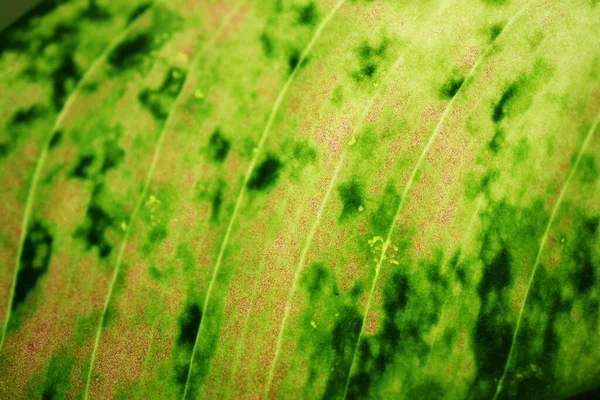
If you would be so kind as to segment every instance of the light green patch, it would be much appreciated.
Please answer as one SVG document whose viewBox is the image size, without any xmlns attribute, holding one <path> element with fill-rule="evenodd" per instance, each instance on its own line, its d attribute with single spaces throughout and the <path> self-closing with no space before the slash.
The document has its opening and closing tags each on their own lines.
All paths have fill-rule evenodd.
<svg viewBox="0 0 600 400">
<path fill-rule="evenodd" d="M 528 158 L 530 150 L 530 146 L 528 141 L 526 138 L 522 138 L 516 145 L 513 151 L 513 155 L 515 160 L 515 162 L 520 163 L 524 161 Z"/>
</svg>

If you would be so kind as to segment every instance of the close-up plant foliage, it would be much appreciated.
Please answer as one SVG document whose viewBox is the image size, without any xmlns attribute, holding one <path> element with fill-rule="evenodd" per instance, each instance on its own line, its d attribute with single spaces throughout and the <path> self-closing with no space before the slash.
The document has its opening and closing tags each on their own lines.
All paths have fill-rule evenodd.
<svg viewBox="0 0 600 400">
<path fill-rule="evenodd" d="M 0 31 L 0 399 L 545 399 L 596 398 L 600 396 L 600 4 L 599 0 L 42 0 Z"/>
</svg>

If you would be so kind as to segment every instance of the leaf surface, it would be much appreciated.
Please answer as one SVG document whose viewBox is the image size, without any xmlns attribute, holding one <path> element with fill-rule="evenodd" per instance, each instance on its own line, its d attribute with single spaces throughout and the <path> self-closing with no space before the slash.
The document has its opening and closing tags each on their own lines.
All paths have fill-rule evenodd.
<svg viewBox="0 0 600 400">
<path fill-rule="evenodd" d="M 3 184 L 0 218 L 0 315 L 4 321 L 0 347 L 0 398 L 47 398 L 564 398 L 600 386 L 599 354 L 600 258 L 599 245 L 600 85 L 599 8 L 591 1 L 385 1 L 325 0 L 317 2 L 171 1 L 72 2 L 46 2 L 1 33 L 0 72 L 0 173 Z"/>
</svg>

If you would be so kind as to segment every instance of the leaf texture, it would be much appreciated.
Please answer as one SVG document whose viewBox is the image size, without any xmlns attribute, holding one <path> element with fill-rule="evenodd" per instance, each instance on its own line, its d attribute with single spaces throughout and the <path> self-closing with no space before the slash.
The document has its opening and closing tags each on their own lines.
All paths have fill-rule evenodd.
<svg viewBox="0 0 600 400">
<path fill-rule="evenodd" d="M 0 398 L 410 398 L 453 399 L 566 398 L 600 386 L 600 245 L 599 241 L 600 101 L 600 9 L 595 1 L 386 1 L 380 0 L 260 1 L 54 1 L 45 1 L 0 33 L 0 269 Z"/>
</svg>

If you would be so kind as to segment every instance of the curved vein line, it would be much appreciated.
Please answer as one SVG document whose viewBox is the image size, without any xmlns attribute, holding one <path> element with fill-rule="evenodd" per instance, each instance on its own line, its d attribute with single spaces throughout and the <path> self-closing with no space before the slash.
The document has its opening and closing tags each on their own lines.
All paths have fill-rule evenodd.
<svg viewBox="0 0 600 400">
<path fill-rule="evenodd" d="M 587 348 L 583 347 L 578 352 L 578 354 L 575 359 L 575 362 L 572 363 L 568 374 L 564 375 L 567 376 L 572 376 L 575 369 L 577 365 L 580 365 L 580 361 L 583 356 L 584 351 L 585 352 L 589 352 Z M 599 178 L 596 182 L 594 190 L 588 201 L 590 202 L 597 199 L 597 194 L 600 187 L 600 180 Z"/>
<path fill-rule="evenodd" d="M 312 240 L 319 224 L 334 183 L 340 171 L 341 166 L 346 155 L 346 148 L 344 148 L 342 155 L 334 171 L 334 174 L 329 184 L 313 225 L 310 231 L 303 249 L 299 263 L 294 275 L 293 283 L 288 298 L 284 314 L 284 319 L 280 326 L 280 332 L 276 347 L 276 351 L 268 381 L 266 392 L 267 397 L 269 393 L 269 387 L 271 383 L 273 370 L 275 367 L 280 349 L 280 343 L 285 325 L 288 316 L 293 294 L 299 278 L 299 273 L 303 265 Z M 383 85 L 375 93 L 364 108 L 358 123 L 352 134 L 353 138 L 361 126 L 376 97 L 380 94 Z M 399 56 L 392 70 L 398 65 L 400 58 Z"/>
<path fill-rule="evenodd" d="M 139 379 L 136 383 L 137 389 L 139 391 L 143 390 L 142 386 L 146 377 L 148 370 L 148 364 L 152 354 L 152 350 L 154 346 L 156 340 L 156 336 L 159 329 L 156 326 L 152 331 L 149 341 L 150 342 L 148 346 L 146 355 L 142 364 L 142 371 L 140 375 Z M 160 296 L 160 304 L 165 304 L 166 293 L 166 289 L 162 289 Z"/>
<path fill-rule="evenodd" d="M 472 68 L 461 86 L 447 105 L 441 117 L 413 169 L 409 179 L 402 193 L 401 198 L 393 219 L 385 241 L 382 246 L 382 251 L 375 269 L 375 275 L 372 283 L 365 310 L 365 314 L 361 323 L 361 327 L 353 354 L 352 360 L 346 384 L 343 398 L 346 398 L 352 372 L 355 363 L 357 351 L 364 331 L 365 324 L 370 308 L 375 287 L 379 276 L 379 272 L 387 251 L 392 233 L 395 227 L 397 219 L 403 206 L 408 193 L 415 179 L 417 173 L 425 157 L 441 130 L 443 124 L 455 100 L 463 91 L 463 89 L 472 78 L 475 72 L 491 50 L 493 46 L 523 12 L 528 6 L 523 6 L 509 21 L 495 40 L 488 47 Z"/>
<path fill-rule="evenodd" d="M 302 251 L 300 260 L 294 274 L 293 282 L 287 300 L 284 315 L 280 326 L 275 355 L 271 367 L 264 397 L 268 397 L 275 367 L 277 362 L 282 342 L 283 335 L 286 324 L 291 308 L 291 304 L 300 275 L 313 239 L 322 217 L 326 205 L 332 192 L 333 186 L 336 181 L 346 156 L 347 147 L 345 147 L 331 179 L 314 222 L 307 237 L 305 245 Z M 371 109 L 375 100 L 382 92 L 384 85 L 380 85 L 380 88 L 371 97 L 364 108 L 356 126 L 353 130 L 352 137 L 354 138 L 359 129 L 363 126 L 364 121 L 368 113 Z M 397 67 L 402 59 L 400 54 L 394 64 L 389 70 L 390 71 L 386 78 L 386 82 L 391 77 L 392 73 Z"/>
<path fill-rule="evenodd" d="M 146 374 L 148 361 L 150 357 L 150 352 L 155 340 L 154 338 L 156 334 L 159 329 L 158 327 L 153 327 L 150 342 L 148 346 L 148 350 L 147 355 L 144 359 L 142 367 L 142 372 L 141 376 L 138 381 L 138 385 L 142 384 Z M 173 243 L 178 243 L 182 233 L 183 229 L 178 229 L 174 238 Z M 168 287 L 164 287 L 161 291 L 161 304 L 164 304 L 164 299 L 166 296 Z M 198 131 L 202 131 L 205 126 L 206 121 L 203 122 L 198 129 Z M 198 164 L 194 168 L 194 176 L 198 173 Z"/>
<path fill-rule="evenodd" d="M 261 136 L 253 158 L 248 168 L 234 206 L 234 209 L 224 236 L 209 285 L 203 307 L 202 314 L 202 318 L 199 325 L 191 356 L 182 400 L 186 398 L 196 350 L 201 329 L 206 318 L 207 307 L 216 279 L 233 226 L 235 220 L 239 211 L 246 187 L 250 179 L 256 165 L 259 156 L 268 136 L 275 117 L 290 86 L 311 49 L 325 27 L 341 6 L 346 0 L 339 0 L 316 30 L 311 40 L 307 45 L 301 55 L 296 66 L 280 91 L 272 109 L 267 122 Z"/>
<path fill-rule="evenodd" d="M 284 329 L 286 323 L 290 313 L 291 307 L 291 303 L 300 274 L 301 269 L 304 264 L 310 245 L 322 218 L 327 201 L 332 191 L 344 161 L 345 157 L 345 152 L 340 158 L 326 192 L 325 196 L 322 201 L 314 223 L 309 233 L 297 268 L 296 268 L 291 289 L 288 296 L 284 313 L 280 326 L 275 355 L 269 372 L 264 398 L 268 398 L 273 378 L 275 368 L 281 347 Z"/>
<path fill-rule="evenodd" d="M 159 326 L 154 326 L 152 330 L 151 336 L 149 341 L 148 348 L 146 355 L 142 364 L 142 371 L 140 377 L 137 381 L 137 387 L 141 386 L 146 378 L 147 373 L 148 369 L 147 367 L 151 356 L 151 351 L 154 345 L 155 341 L 155 336 L 159 330 Z M 161 300 L 159 304 L 164 304 L 167 293 L 168 285 L 162 288 L 160 295 Z M 172 243 L 178 243 L 183 230 L 178 229 L 176 235 Z M 199 131 L 201 131 L 204 125 L 203 123 Z"/>
<path fill-rule="evenodd" d="M 461 238 L 460 245 L 459 249 L 462 249 L 462 242 L 469 234 L 475 221 L 479 211 L 483 203 L 484 197 L 480 195 L 480 199 L 477 203 L 477 208 L 473 213 L 470 219 L 467 230 Z M 402 338 L 404 325 L 406 321 L 406 316 L 408 313 L 404 311 L 401 322 L 400 337 L 400 341 Z M 446 303 L 447 298 L 443 303 L 442 310 L 443 314 Z M 446 263 L 450 261 L 451 258 L 442 264 L 442 268 L 445 267 Z M 433 344 L 432 347 L 429 351 L 428 356 L 430 355 L 433 348 Z M 410 298 L 407 304 L 406 311 L 410 302 Z M 437 338 L 437 332 L 434 341 L 434 345 Z"/>
<path fill-rule="evenodd" d="M 30 218 L 35 195 L 42 168 L 48 155 L 50 142 L 54 133 L 58 130 L 85 82 L 92 76 L 101 65 L 104 60 L 121 41 L 124 40 L 134 27 L 135 21 L 139 21 L 142 16 L 145 15 L 152 6 L 150 6 L 132 22 L 125 29 L 116 39 L 112 41 L 90 66 L 82 77 L 77 83 L 58 115 L 53 126 L 48 134 L 43 148 L 37 160 L 29 190 L 27 197 L 21 228 L 21 234 L 17 251 L 16 264 L 8 307 L 4 325 L 0 338 L 0 353 L 2 350 L 11 315 L 18 273 L 20 269 L 20 260 L 22 256 L 28 223 Z"/>
<path fill-rule="evenodd" d="M 467 230 L 461 239 L 461 244 L 458 250 L 462 250 L 462 243 L 467 236 L 469 235 L 478 215 L 480 209 L 483 203 L 484 197 L 480 195 L 481 196 L 478 202 L 477 207 L 474 212 L 469 222 Z M 437 330 L 432 344 L 429 350 L 426 360 L 425 365 L 426 370 L 435 346 L 440 334 L 440 330 Z M 440 320 L 444 313 L 448 298 L 446 298 L 441 309 Z"/>
<path fill-rule="evenodd" d="M 260 280 L 259 277 L 264 271 L 267 257 L 267 245 L 265 245 L 263 249 L 263 254 L 260 265 L 259 270 L 254 277 L 250 303 L 247 311 L 241 336 L 235 350 L 235 354 L 229 379 L 226 388 L 226 390 L 223 394 L 223 399 L 228 399 L 231 391 L 231 385 L 237 372 L 239 361 L 242 351 L 242 347 L 246 339 L 248 328 L 250 315 L 256 299 Z"/>
<path fill-rule="evenodd" d="M 122 264 L 122 260 L 124 253 L 131 231 L 131 227 L 136 217 L 147 194 L 157 163 L 167 131 L 175 114 L 174 111 L 177 109 L 182 98 L 182 94 L 190 76 L 196 68 L 197 64 L 201 58 L 200 55 L 215 42 L 232 18 L 241 8 L 243 4 L 240 4 L 227 15 L 209 42 L 206 43 L 198 52 L 190 65 L 189 72 L 186 76 L 183 86 L 170 110 L 157 141 L 150 166 L 144 182 L 143 188 L 138 200 L 129 220 L 119 251 L 111 282 L 99 323 L 96 332 L 90 365 L 88 370 L 84 394 L 84 400 L 89 399 L 89 391 L 92 373 L 99 346 L 102 329 L 108 310 Z"/>
<path fill-rule="evenodd" d="M 493 400 L 496 400 L 502 389 L 503 382 L 505 378 L 514 350 L 517 337 L 524 313 L 525 306 L 540 262 L 542 252 L 546 242 L 549 230 L 555 219 L 557 212 L 560 207 L 568 186 L 578 167 L 580 161 L 585 149 L 589 143 L 600 121 L 600 114 L 598 114 L 596 120 L 587 134 L 577 156 L 576 160 L 571 169 L 565 181 L 561 190 L 557 201 L 553 208 L 552 213 L 549 219 L 542 237 L 533 268 L 530 276 L 526 292 L 520 309 L 509 352 L 503 373 L 498 383 Z"/>
<path fill-rule="evenodd" d="M 475 221 L 475 217 L 476 217 L 479 210 L 483 204 L 484 196 L 483 198 L 480 194 L 480 199 L 478 202 L 477 210 L 475 214 L 473 216 L 471 221 L 469 225 L 469 230 L 472 229 L 472 225 Z M 461 301 L 458 314 L 460 317 L 462 309 L 464 308 L 464 305 Z M 429 357 L 431 357 L 431 353 L 433 350 L 433 344 L 430 350 L 426 364 L 427 365 L 429 361 Z M 521 116 L 515 121 L 520 122 L 523 118 L 523 116 Z M 439 333 L 434 341 L 434 345 L 439 336 Z M 459 296 L 459 300 L 462 296 L 462 290 Z M 462 245 L 461 248 L 462 250 Z"/>
</svg>

